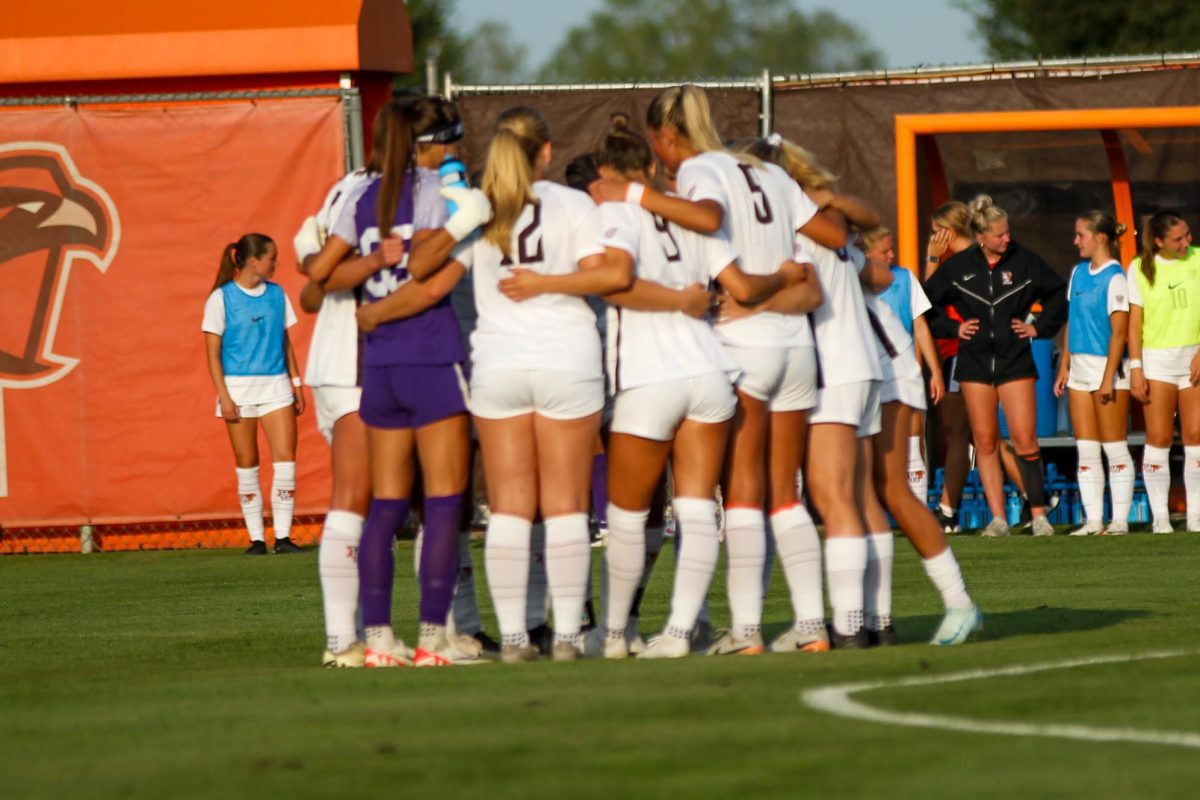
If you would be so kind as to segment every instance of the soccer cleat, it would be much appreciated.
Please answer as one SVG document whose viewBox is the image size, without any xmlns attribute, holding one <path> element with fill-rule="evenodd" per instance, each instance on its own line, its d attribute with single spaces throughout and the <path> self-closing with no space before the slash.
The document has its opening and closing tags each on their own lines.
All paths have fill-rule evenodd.
<svg viewBox="0 0 1200 800">
<path fill-rule="evenodd" d="M 582 655 L 579 646 L 569 640 L 555 640 L 551 652 L 553 662 L 559 662 L 575 661 L 580 659 Z"/>
<path fill-rule="evenodd" d="M 543 623 L 528 631 L 529 640 L 538 650 L 541 656 L 550 656 L 554 638 L 553 630 L 547 623 Z"/>
<path fill-rule="evenodd" d="M 898 644 L 898 639 L 894 627 L 890 624 L 884 628 L 879 630 L 867 629 L 867 638 L 869 647 L 886 647 Z"/>
<path fill-rule="evenodd" d="M 692 631 L 691 640 L 691 644 L 692 652 L 698 654 L 705 654 L 712 645 L 715 637 L 713 627 L 710 621 L 703 619 L 698 621 Z"/>
<path fill-rule="evenodd" d="M 431 642 L 426 646 L 418 646 L 413 656 L 413 667 L 433 667 L 483 664 L 488 662 L 482 656 L 482 650 L 474 638 L 465 636 L 443 637 L 440 642 Z"/>
<path fill-rule="evenodd" d="M 376 651 L 369 648 L 365 649 L 364 666 L 368 668 L 384 668 L 407 667 L 413 665 L 413 653 L 405 646 L 403 642 L 397 639 L 390 651 Z"/>
<path fill-rule="evenodd" d="M 1161 520 L 1155 519 L 1152 525 L 1151 532 L 1155 534 L 1167 534 L 1175 532 L 1173 527 L 1169 519 L 1165 519 Z"/>
<path fill-rule="evenodd" d="M 274 553 L 278 554 L 295 553 L 305 552 L 302 548 L 294 544 L 290 538 L 284 537 L 275 540 L 273 548 Z"/>
<path fill-rule="evenodd" d="M 1067 534 L 1073 537 L 1081 537 L 1093 535 L 1101 535 L 1104 531 L 1104 527 L 1102 523 L 1089 521 L 1083 526 Z"/>
<path fill-rule="evenodd" d="M 1129 529 L 1128 522 L 1122 521 L 1112 521 L 1100 535 L 1113 536 L 1125 535 L 1129 533 Z"/>
<path fill-rule="evenodd" d="M 523 645 L 513 644 L 502 644 L 500 651 L 499 658 L 502 663 L 510 664 L 534 661 L 538 660 L 540 656 L 540 651 L 535 645 L 528 643 Z"/>
<path fill-rule="evenodd" d="M 1019 520 L 1016 527 L 1024 527 L 1031 524 L 1033 519 L 1031 507 L 1027 498 L 1022 495 L 1022 502 L 1019 516 Z M 1060 503 L 1061 499 L 1060 495 L 1048 495 L 1044 513 L 1048 515 L 1055 510 Z"/>
<path fill-rule="evenodd" d="M 973 605 L 966 609 L 949 609 L 930 641 L 930 645 L 941 646 L 949 646 L 961 644 L 968 640 L 972 635 L 983 630 L 983 616 L 977 607 Z"/>
<path fill-rule="evenodd" d="M 1009 536 L 1011 532 L 1006 520 L 1000 517 L 994 517 L 982 531 L 980 535 L 985 538 L 997 538 Z"/>
<path fill-rule="evenodd" d="M 607 527 L 601 526 L 591 538 L 591 547 L 596 548 L 604 548 L 606 545 L 609 531 Z"/>
<path fill-rule="evenodd" d="M 1032 536 L 1039 537 L 1053 536 L 1055 532 L 1053 526 L 1045 515 L 1033 518 L 1031 526 Z"/>
<path fill-rule="evenodd" d="M 345 650 L 337 653 L 325 649 L 322 661 L 322 666 L 328 668 L 360 668 L 365 666 L 365 645 L 361 642 L 356 642 Z"/>
<path fill-rule="evenodd" d="M 676 659 L 685 657 L 691 653 L 691 645 L 688 639 L 663 634 L 651 638 L 645 649 L 637 658 L 642 659 Z"/>
<path fill-rule="evenodd" d="M 717 638 L 707 651 L 707 655 L 757 655 L 763 653 L 765 649 L 761 633 L 755 633 L 745 639 L 739 640 L 734 638 L 732 631 L 728 630 L 723 630 L 718 632 Z M 657 637 L 661 638 L 672 638 L 670 637 Z"/>
<path fill-rule="evenodd" d="M 954 510 L 947 514 L 940 504 L 934 508 L 934 514 L 944 534 L 950 535 L 961 531 L 957 521 L 957 514 Z"/>
<path fill-rule="evenodd" d="M 244 555 L 264 555 L 268 554 L 268 550 L 264 541 L 253 541 L 251 545 L 244 551 Z"/>
<path fill-rule="evenodd" d="M 773 640 L 770 646 L 771 652 L 780 653 L 800 652 L 809 653 L 828 652 L 831 648 L 829 637 L 825 630 L 816 633 L 803 631 L 792 627 Z"/>
<path fill-rule="evenodd" d="M 630 617 L 627 624 L 625 632 L 625 640 L 627 644 L 630 655 L 639 655 L 646 649 L 647 644 L 639 632 L 639 622 L 638 617 Z"/>
<path fill-rule="evenodd" d="M 494 658 L 498 657 L 500 650 L 500 643 L 482 631 L 474 633 L 473 638 L 479 643 L 482 653 L 485 657 Z"/>
<path fill-rule="evenodd" d="M 836 629 L 831 626 L 829 630 L 830 641 L 832 649 L 836 650 L 853 649 L 865 649 L 869 647 L 868 635 L 865 628 L 861 628 L 856 632 L 852 634 L 841 634 Z"/>
</svg>

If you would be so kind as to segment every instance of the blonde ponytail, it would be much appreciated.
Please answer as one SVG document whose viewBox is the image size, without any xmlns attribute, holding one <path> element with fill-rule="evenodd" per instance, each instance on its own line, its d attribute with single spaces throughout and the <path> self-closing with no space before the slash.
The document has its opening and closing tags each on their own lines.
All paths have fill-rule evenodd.
<svg viewBox="0 0 1200 800">
<path fill-rule="evenodd" d="M 698 152 L 721 151 L 725 149 L 714 125 L 706 93 L 699 87 L 689 83 L 664 90 L 652 100 L 647 112 L 647 126 L 656 131 L 668 126 L 687 141 Z"/>
<path fill-rule="evenodd" d="M 752 157 L 781 167 L 807 192 L 822 190 L 833 190 L 838 178 L 818 163 L 809 151 L 789 140 L 769 138 L 743 140 L 734 145 L 735 153 Z"/>
<path fill-rule="evenodd" d="M 512 231 L 526 204 L 539 202 L 533 190 L 534 167 L 544 145 L 550 141 L 549 127 L 540 113 L 530 107 L 517 107 L 502 113 L 497 121 L 497 129 L 489 146 L 481 187 L 493 205 L 493 218 L 483 229 L 483 238 L 511 258 Z"/>
</svg>

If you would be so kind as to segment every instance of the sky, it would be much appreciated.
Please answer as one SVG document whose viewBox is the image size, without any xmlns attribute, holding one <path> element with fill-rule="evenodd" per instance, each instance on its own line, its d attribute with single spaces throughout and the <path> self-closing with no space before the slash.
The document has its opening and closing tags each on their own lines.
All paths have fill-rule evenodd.
<svg viewBox="0 0 1200 800">
<path fill-rule="evenodd" d="M 897 68 L 921 65 L 980 63 L 985 61 L 981 44 L 972 39 L 970 16 L 946 0 L 795 0 L 795 6 L 807 13 L 827 9 L 858 25 L 874 47 L 883 54 L 885 68 Z M 535 70 L 551 55 L 571 27 L 584 24 L 592 13 L 605 7 L 603 0 L 456 0 L 455 28 L 466 34 L 485 20 L 506 22 L 512 33 L 527 49 L 526 66 Z"/>
</svg>

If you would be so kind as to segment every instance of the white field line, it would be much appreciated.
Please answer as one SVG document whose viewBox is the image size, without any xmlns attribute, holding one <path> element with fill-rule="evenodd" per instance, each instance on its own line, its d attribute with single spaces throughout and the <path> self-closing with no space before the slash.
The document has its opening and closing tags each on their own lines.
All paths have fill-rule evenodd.
<svg viewBox="0 0 1200 800">
<path fill-rule="evenodd" d="M 948 674 L 843 684 L 804 691 L 801 695 L 802 702 L 812 708 L 838 716 L 891 725 L 931 728 L 972 733 L 1061 738 L 1095 742 L 1128 742 L 1196 748 L 1200 749 L 1200 733 L 1122 728 L 1107 728 L 1078 725 L 1028 723 L 973 719 L 941 715 L 881 710 L 852 699 L 851 695 L 873 690 L 932 685 L 1028 674 L 1079 667 L 1136 661 L 1185 657 L 1196 653 L 1175 651 L 1092 657 L 1059 662 L 974 670 Z"/>
</svg>

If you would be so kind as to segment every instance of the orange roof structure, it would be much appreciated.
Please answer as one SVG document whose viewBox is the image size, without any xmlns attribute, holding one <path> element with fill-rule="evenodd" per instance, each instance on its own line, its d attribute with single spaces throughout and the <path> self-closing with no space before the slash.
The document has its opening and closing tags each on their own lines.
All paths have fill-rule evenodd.
<svg viewBox="0 0 1200 800">
<path fill-rule="evenodd" d="M 207 0 L 203 3 L 154 0 L 54 0 L 50 2 L 0 0 L 0 84 L 56 83 L 69 81 L 128 80 L 205 76 L 367 71 L 393 73 L 412 71 L 412 34 L 403 0 Z"/>
</svg>

